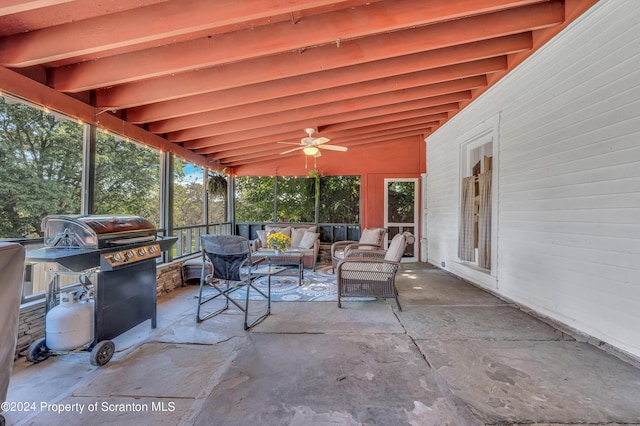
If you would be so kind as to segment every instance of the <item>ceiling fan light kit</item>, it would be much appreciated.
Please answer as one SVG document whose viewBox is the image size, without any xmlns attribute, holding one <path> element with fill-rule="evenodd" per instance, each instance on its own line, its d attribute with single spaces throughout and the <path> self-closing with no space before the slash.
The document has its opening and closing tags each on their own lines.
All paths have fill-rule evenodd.
<svg viewBox="0 0 640 426">
<path fill-rule="evenodd" d="M 319 153 L 319 149 L 315 147 L 305 147 L 304 149 L 303 147 L 303 152 L 307 155 L 315 155 Z"/>
</svg>

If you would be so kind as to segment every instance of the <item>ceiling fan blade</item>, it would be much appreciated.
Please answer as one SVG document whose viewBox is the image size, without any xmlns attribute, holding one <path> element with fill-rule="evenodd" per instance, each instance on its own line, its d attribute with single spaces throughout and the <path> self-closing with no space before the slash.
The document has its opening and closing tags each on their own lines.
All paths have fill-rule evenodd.
<svg viewBox="0 0 640 426">
<path fill-rule="evenodd" d="M 325 137 L 318 137 L 320 138 L 315 138 L 313 142 L 314 145 L 325 144 L 325 143 L 330 141 L 330 139 Z"/>
<path fill-rule="evenodd" d="M 304 148 L 306 147 L 296 147 L 298 148 L 294 148 L 280 153 L 281 155 L 284 154 L 290 153 Z"/>
<path fill-rule="evenodd" d="M 319 145 L 318 148 L 323 149 L 331 150 L 335 151 L 346 152 L 348 148 L 346 147 L 334 145 Z"/>
<path fill-rule="evenodd" d="M 298 146 L 300 145 L 300 143 L 294 142 L 290 142 L 280 141 L 276 142 L 279 144 L 280 144 L 298 145 Z"/>
</svg>

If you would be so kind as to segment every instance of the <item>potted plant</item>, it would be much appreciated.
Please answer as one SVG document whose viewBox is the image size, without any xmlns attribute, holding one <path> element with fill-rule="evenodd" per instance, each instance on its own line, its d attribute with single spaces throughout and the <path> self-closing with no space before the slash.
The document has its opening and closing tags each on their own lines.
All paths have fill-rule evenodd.
<svg viewBox="0 0 640 426">
<path fill-rule="evenodd" d="M 227 187 L 226 168 L 219 171 L 209 171 L 208 174 L 207 187 L 207 191 L 212 195 L 225 198 L 227 194 Z"/>
<path fill-rule="evenodd" d="M 280 252 L 284 253 L 287 247 L 291 246 L 291 238 L 280 231 L 275 233 L 271 234 L 267 237 L 267 247 L 272 249 L 276 251 L 276 253 Z"/>
</svg>

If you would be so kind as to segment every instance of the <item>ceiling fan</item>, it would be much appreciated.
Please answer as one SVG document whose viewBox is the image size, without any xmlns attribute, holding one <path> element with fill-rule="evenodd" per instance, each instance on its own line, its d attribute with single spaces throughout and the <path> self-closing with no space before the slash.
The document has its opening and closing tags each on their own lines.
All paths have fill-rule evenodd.
<svg viewBox="0 0 640 426">
<path fill-rule="evenodd" d="M 292 142 L 277 142 L 281 144 L 297 145 L 297 147 L 280 153 L 281 154 L 286 154 L 298 150 L 302 150 L 307 155 L 317 157 L 321 156 L 320 149 L 324 149 L 343 152 L 347 151 L 347 147 L 325 144 L 331 140 L 325 137 L 314 138 L 313 134 L 317 131 L 313 128 L 306 128 L 305 131 L 308 136 L 301 139 L 300 143 Z"/>
</svg>

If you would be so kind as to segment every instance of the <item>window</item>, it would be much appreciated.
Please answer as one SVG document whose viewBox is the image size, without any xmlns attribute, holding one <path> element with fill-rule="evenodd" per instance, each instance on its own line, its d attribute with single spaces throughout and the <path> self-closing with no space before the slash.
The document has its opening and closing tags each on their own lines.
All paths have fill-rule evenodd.
<svg viewBox="0 0 640 426">
<path fill-rule="evenodd" d="M 315 205 L 314 201 L 315 187 L 315 179 L 304 177 L 277 177 L 277 222 L 303 223 L 306 222 L 315 223 Z"/>
<path fill-rule="evenodd" d="M 212 171 L 208 171 L 208 177 L 207 188 L 208 194 L 207 198 L 208 208 L 208 218 L 207 222 L 210 224 L 226 222 L 227 220 L 227 206 L 226 202 L 227 198 L 228 180 L 226 174 Z"/>
<path fill-rule="evenodd" d="M 160 155 L 158 151 L 144 147 L 115 135 L 97 131 L 95 187 L 95 214 L 129 214 L 143 217 L 159 228 L 160 220 Z"/>
<path fill-rule="evenodd" d="M 203 211 L 204 203 L 204 198 L 203 169 L 190 163 L 186 163 L 176 159 L 174 170 L 174 208 L 173 219 L 175 228 L 193 225 L 199 225 L 204 223 L 204 215 Z"/>
<path fill-rule="evenodd" d="M 41 237 L 41 222 L 44 217 L 53 214 L 79 214 L 81 210 L 81 193 L 83 125 L 67 117 L 19 101 L 8 96 L 2 96 L 0 102 L 0 190 L 0 238 L 20 239 Z M 46 282 L 44 264 L 26 265 L 22 301 L 24 302 L 41 297 L 46 289 Z M 40 248 L 39 244 L 28 244 L 28 249 Z M 63 280 L 62 285 L 69 283 Z"/>
<path fill-rule="evenodd" d="M 495 229 L 494 200 L 492 194 L 495 190 L 494 185 L 495 180 L 494 176 L 495 154 L 497 150 L 497 120 L 470 135 L 462 138 L 461 148 L 459 225 L 458 254 L 459 260 L 477 267 L 483 270 L 491 271 L 495 261 L 492 248 L 496 245 L 492 229 Z"/>
<path fill-rule="evenodd" d="M 204 198 L 205 194 L 204 173 L 202 168 L 191 163 L 181 161 L 176 158 L 174 162 L 174 188 L 173 207 L 173 232 L 178 239 L 173 248 L 174 257 L 178 257 L 199 251 L 200 235 L 205 234 Z"/>
<path fill-rule="evenodd" d="M 321 178 L 320 182 L 319 211 L 319 223 L 339 223 L 356 224 L 360 223 L 360 194 L 361 180 L 360 176 L 327 176 Z"/>
<path fill-rule="evenodd" d="M 274 183 L 275 181 L 273 177 L 236 177 L 236 183 L 235 204 L 236 221 L 241 222 L 270 222 L 274 221 Z"/>
<path fill-rule="evenodd" d="M 236 177 L 236 222 L 270 222 L 275 221 L 316 223 L 316 209 L 319 223 L 351 223 L 356 224 L 360 222 L 360 176 L 319 176 L 317 177 L 280 177 L 276 179 L 272 177 Z M 278 213 L 274 215 L 274 207 Z M 275 195 L 276 189 L 277 182 L 277 196 Z"/>
<path fill-rule="evenodd" d="M 81 209 L 81 185 L 83 126 L 66 117 L 29 106 L 5 97 L 0 97 L 0 177 L 0 238 L 35 238 L 41 236 L 41 222 L 44 217 L 51 214 L 79 214 Z"/>
</svg>

